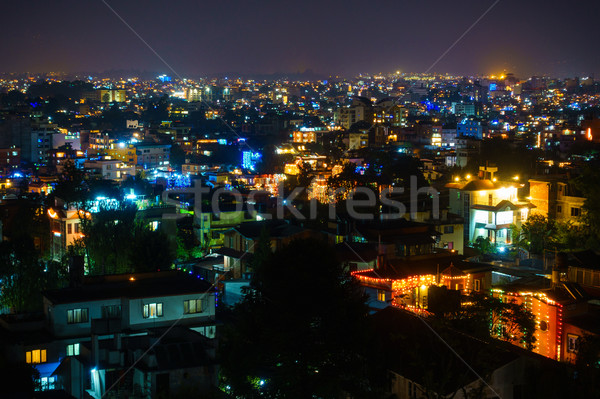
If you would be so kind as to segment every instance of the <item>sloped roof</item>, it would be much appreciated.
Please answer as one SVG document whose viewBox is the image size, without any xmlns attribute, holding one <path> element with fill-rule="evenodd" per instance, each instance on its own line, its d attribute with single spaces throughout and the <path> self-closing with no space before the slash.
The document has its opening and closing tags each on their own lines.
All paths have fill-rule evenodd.
<svg viewBox="0 0 600 399">
<path fill-rule="evenodd" d="M 445 269 L 441 272 L 442 275 L 452 277 L 466 277 L 467 274 L 453 265 L 451 262 L 450 266 Z"/>
</svg>

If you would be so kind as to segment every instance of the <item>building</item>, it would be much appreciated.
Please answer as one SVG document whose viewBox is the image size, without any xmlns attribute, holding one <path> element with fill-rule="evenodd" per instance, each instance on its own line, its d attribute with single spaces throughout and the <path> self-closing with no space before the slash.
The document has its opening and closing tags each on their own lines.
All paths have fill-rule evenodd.
<svg viewBox="0 0 600 399">
<path fill-rule="evenodd" d="M 169 161 L 170 155 L 170 149 L 171 145 L 165 144 L 148 143 L 136 144 L 137 165 L 141 166 L 145 169 L 161 168 L 168 169 L 170 165 Z"/>
<path fill-rule="evenodd" d="M 457 137 L 471 137 L 477 139 L 483 139 L 483 130 L 480 122 L 468 119 L 466 119 L 461 122 L 457 124 Z"/>
<path fill-rule="evenodd" d="M 14 148 L 0 148 L 0 168 L 3 168 L 8 174 L 10 171 L 19 167 L 21 163 L 21 152 L 20 148 L 12 147 Z"/>
<path fill-rule="evenodd" d="M 104 152 L 113 159 L 117 159 L 130 164 L 137 165 L 137 152 L 136 148 L 134 144 L 118 143 L 119 144 L 111 143 L 108 148 L 106 148 Z"/>
<path fill-rule="evenodd" d="M 226 271 L 231 271 L 234 279 L 242 277 L 248 271 L 248 263 L 250 262 L 263 232 L 269 237 L 271 249 L 275 251 L 288 244 L 294 239 L 306 238 L 310 235 L 310 231 L 300 227 L 291 224 L 283 220 L 279 220 L 271 219 L 272 220 L 243 222 L 223 233 L 223 247 L 215 252 L 224 256 L 224 266 Z"/>
<path fill-rule="evenodd" d="M 569 390 L 560 376 L 565 372 L 564 366 L 541 356 L 499 343 L 488 343 L 467 334 L 453 331 L 432 323 L 433 327 L 424 319 L 401 309 L 389 307 L 371 316 L 376 333 L 376 341 L 370 346 L 371 350 L 376 351 L 377 357 L 388 371 L 388 382 L 384 397 L 409 399 L 442 398 L 464 399 L 478 397 L 497 397 L 507 399 L 529 398 L 538 397 L 541 392 L 551 392 L 561 396 L 568 396 Z M 451 341 L 451 347 L 446 343 Z"/>
<path fill-rule="evenodd" d="M 530 195 L 529 200 L 536 208 L 532 211 L 553 220 L 560 222 L 570 222 L 574 224 L 579 224 L 583 215 L 583 210 L 585 199 L 575 188 L 566 176 L 539 176 L 529 180 Z"/>
<path fill-rule="evenodd" d="M 102 397 L 113 384 L 127 374 L 115 392 L 120 396 L 130 396 L 136 391 L 144 397 L 153 397 L 162 392 L 175 392 L 181 388 L 183 374 L 188 373 L 201 384 L 215 386 L 217 374 L 214 366 L 215 308 L 215 292 L 210 284 L 188 273 L 167 271 L 161 272 L 91 277 L 73 276 L 71 287 L 43 292 L 43 317 L 23 322 L 3 319 L 0 324 L 5 331 L 5 338 L 11 358 L 21 359 L 39 369 L 41 389 L 62 389 L 76 398 Z M 156 338 L 165 335 L 159 346 L 152 346 Z M 83 268 L 82 259 L 77 268 Z M 178 327 L 171 328 L 176 321 Z"/>
<path fill-rule="evenodd" d="M 94 173 L 102 177 L 102 179 L 117 181 L 124 181 L 130 176 L 136 176 L 136 166 L 122 161 L 118 159 L 106 159 L 91 160 L 84 163 L 84 168 L 89 171 Z"/>
<path fill-rule="evenodd" d="M 51 207 L 46 211 L 50 219 L 51 241 L 51 255 L 53 260 L 62 261 L 62 257 L 66 254 L 68 247 L 74 244 L 78 240 L 83 238 L 82 218 L 83 219 L 92 217 L 90 213 L 79 210 L 74 207 L 69 207 L 67 210 L 59 207 Z"/>
<path fill-rule="evenodd" d="M 83 94 L 84 99 L 88 101 L 93 101 L 105 103 L 122 102 L 126 102 L 126 93 L 125 89 L 97 89 Z"/>
<path fill-rule="evenodd" d="M 347 130 L 355 123 L 361 121 L 365 121 L 370 124 L 373 122 L 374 115 L 373 106 L 369 99 L 362 97 L 354 97 L 352 102 L 349 106 L 340 108 L 335 111 L 334 118 L 334 122 L 339 126 Z"/>
<path fill-rule="evenodd" d="M 445 186 L 449 188 L 449 196 L 450 212 L 458 215 L 464 219 L 464 243 L 473 242 L 479 237 L 489 238 L 492 243 L 508 245 L 512 244 L 511 225 L 519 226 L 527 220 L 530 210 L 535 207 L 531 202 L 519 200 L 518 195 L 519 184 L 512 182 L 500 182 L 493 179 L 470 179 L 466 181 L 450 183 Z"/>
<path fill-rule="evenodd" d="M 310 128 L 302 127 L 298 130 L 295 130 L 292 134 L 292 141 L 295 143 L 314 143 L 321 142 L 321 137 L 323 133 L 328 131 L 324 128 Z"/>
</svg>

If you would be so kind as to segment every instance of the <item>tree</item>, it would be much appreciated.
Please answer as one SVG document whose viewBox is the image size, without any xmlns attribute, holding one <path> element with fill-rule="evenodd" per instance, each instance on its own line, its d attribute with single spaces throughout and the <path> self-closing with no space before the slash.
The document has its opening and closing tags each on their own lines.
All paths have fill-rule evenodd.
<svg viewBox="0 0 600 399">
<path fill-rule="evenodd" d="M 67 160 L 64 165 L 62 174 L 59 177 L 59 181 L 56 188 L 52 194 L 66 202 L 67 206 L 71 203 L 83 202 L 87 197 L 87 186 L 84 179 L 84 173 L 77 168 L 72 160 Z"/>
<path fill-rule="evenodd" d="M 553 236 L 555 232 L 555 223 L 542 215 L 534 213 L 528 217 L 527 221 L 522 224 L 522 234 L 526 237 L 530 253 L 537 254 L 541 254 L 543 251 L 551 246 L 554 248 L 554 244 L 555 242 Z"/>
<path fill-rule="evenodd" d="M 484 338 L 494 337 L 520 345 L 530 350 L 534 349 L 535 341 L 535 316 L 524 306 L 510 301 L 506 302 L 498 298 L 477 293 L 473 293 L 470 299 L 471 305 L 463 307 L 458 313 L 449 316 L 448 322 L 453 327 L 467 332 L 477 337 Z"/>
<path fill-rule="evenodd" d="M 122 273 L 131 271 L 129 265 L 131 246 L 134 236 L 135 218 L 137 210 L 135 204 L 114 209 L 104 207 L 94 214 L 92 219 L 84 217 L 81 219 L 85 246 L 91 274 L 103 274 Z"/>
<path fill-rule="evenodd" d="M 600 244 L 600 159 L 586 164 L 581 175 L 575 181 L 575 187 L 582 193 L 585 198 L 583 207 L 584 209 L 583 220 L 588 231 L 588 238 L 586 246 L 592 248 L 597 248 Z"/>
<path fill-rule="evenodd" d="M 360 349 L 366 338 L 366 323 L 367 309 L 363 292 L 354 280 L 343 272 L 332 251 L 325 243 L 313 240 L 298 240 L 277 251 L 260 265 L 255 265 L 256 273 L 250 289 L 243 300 L 233 309 L 233 322 L 225 330 L 220 347 L 224 389 L 237 397 L 254 398 L 262 397 L 283 398 L 341 397 L 345 392 L 361 397 L 368 397 L 367 367 Z"/>
<path fill-rule="evenodd" d="M 185 151 L 177 144 L 172 144 L 170 150 L 170 154 L 169 161 L 174 170 L 181 171 L 182 166 L 185 162 Z"/>
<path fill-rule="evenodd" d="M 132 272 L 146 272 L 169 269 L 172 266 L 175 255 L 167 235 L 159 230 L 151 230 L 148 225 L 138 221 L 134 229 L 132 241 L 128 252 L 129 256 L 129 267 Z"/>
<path fill-rule="evenodd" d="M 44 266 L 40 261 L 31 236 L 23 236 L 16 237 L 11 241 L 4 241 L 0 243 L 0 270 L 1 290 L 0 303 L 14 312 L 23 312 L 36 311 L 40 309 L 42 304 L 41 297 L 41 292 L 45 285 Z"/>
<path fill-rule="evenodd" d="M 252 259 L 248 262 L 248 266 L 250 270 L 256 273 L 257 269 L 260 273 L 261 269 L 260 266 L 264 264 L 269 261 L 272 255 L 271 240 L 269 235 L 267 229 L 263 227 L 258 241 L 254 249 Z M 260 279 L 260 276 L 255 274 L 255 279 Z"/>
<path fill-rule="evenodd" d="M 478 236 L 475 240 L 471 245 L 473 248 L 477 250 L 480 254 L 485 255 L 492 253 L 494 250 L 493 246 L 489 238 L 488 237 Z"/>
</svg>

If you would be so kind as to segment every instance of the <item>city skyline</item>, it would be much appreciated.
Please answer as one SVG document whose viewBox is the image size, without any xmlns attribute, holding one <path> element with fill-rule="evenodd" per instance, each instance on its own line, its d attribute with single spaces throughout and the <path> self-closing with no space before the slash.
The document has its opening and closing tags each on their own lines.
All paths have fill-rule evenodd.
<svg viewBox="0 0 600 399">
<path fill-rule="evenodd" d="M 571 76 L 592 76 L 600 71 L 600 56 L 591 52 L 589 44 L 600 35 L 594 31 L 593 18 L 600 10 L 600 5 L 591 1 L 580 2 L 578 7 L 567 8 L 535 1 L 522 4 L 512 0 L 478 2 L 470 1 L 452 4 L 436 1 L 425 4 L 396 2 L 367 7 L 360 2 L 276 2 L 244 3 L 238 2 L 203 4 L 183 0 L 174 5 L 156 1 L 121 4 L 100 1 L 82 4 L 68 0 L 57 3 L 38 3 L 6 4 L 1 7 L 8 18 L 0 29 L 2 36 L 0 51 L 5 55 L 0 73 L 37 72 L 98 72 L 116 70 L 152 70 L 188 77 L 234 74 L 289 74 L 308 71 L 320 75 L 354 76 L 359 74 L 399 71 L 415 73 L 425 72 L 470 75 L 498 74 L 504 71 L 523 77 L 534 75 Z M 147 43 L 149 48 L 134 34 L 132 29 Z"/>
</svg>

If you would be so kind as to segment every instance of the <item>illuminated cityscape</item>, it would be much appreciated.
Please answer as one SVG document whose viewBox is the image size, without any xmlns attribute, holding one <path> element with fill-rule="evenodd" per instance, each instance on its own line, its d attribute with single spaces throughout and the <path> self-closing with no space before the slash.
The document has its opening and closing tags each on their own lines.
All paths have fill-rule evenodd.
<svg viewBox="0 0 600 399">
<path fill-rule="evenodd" d="M 598 57 L 591 54 L 598 4 L 583 5 L 576 24 L 573 12 L 548 5 L 522 5 L 532 27 L 522 25 L 506 2 L 421 5 L 400 5 L 364 10 L 364 23 L 353 26 L 356 10 L 349 4 L 259 5 L 205 5 L 150 2 L 141 10 L 103 0 L 86 8 L 70 0 L 60 15 L 47 3 L 30 12 L 18 4 L 1 6 L 8 16 L 0 43 L 0 130 L 0 398 L 318 398 L 447 399 L 600 398 L 600 90 Z M 531 33 L 547 24 L 565 24 L 573 36 Z M 18 18 L 31 13 L 31 24 L 18 36 Z M 106 26 L 88 16 L 85 24 L 82 12 L 93 12 Z"/>
</svg>

